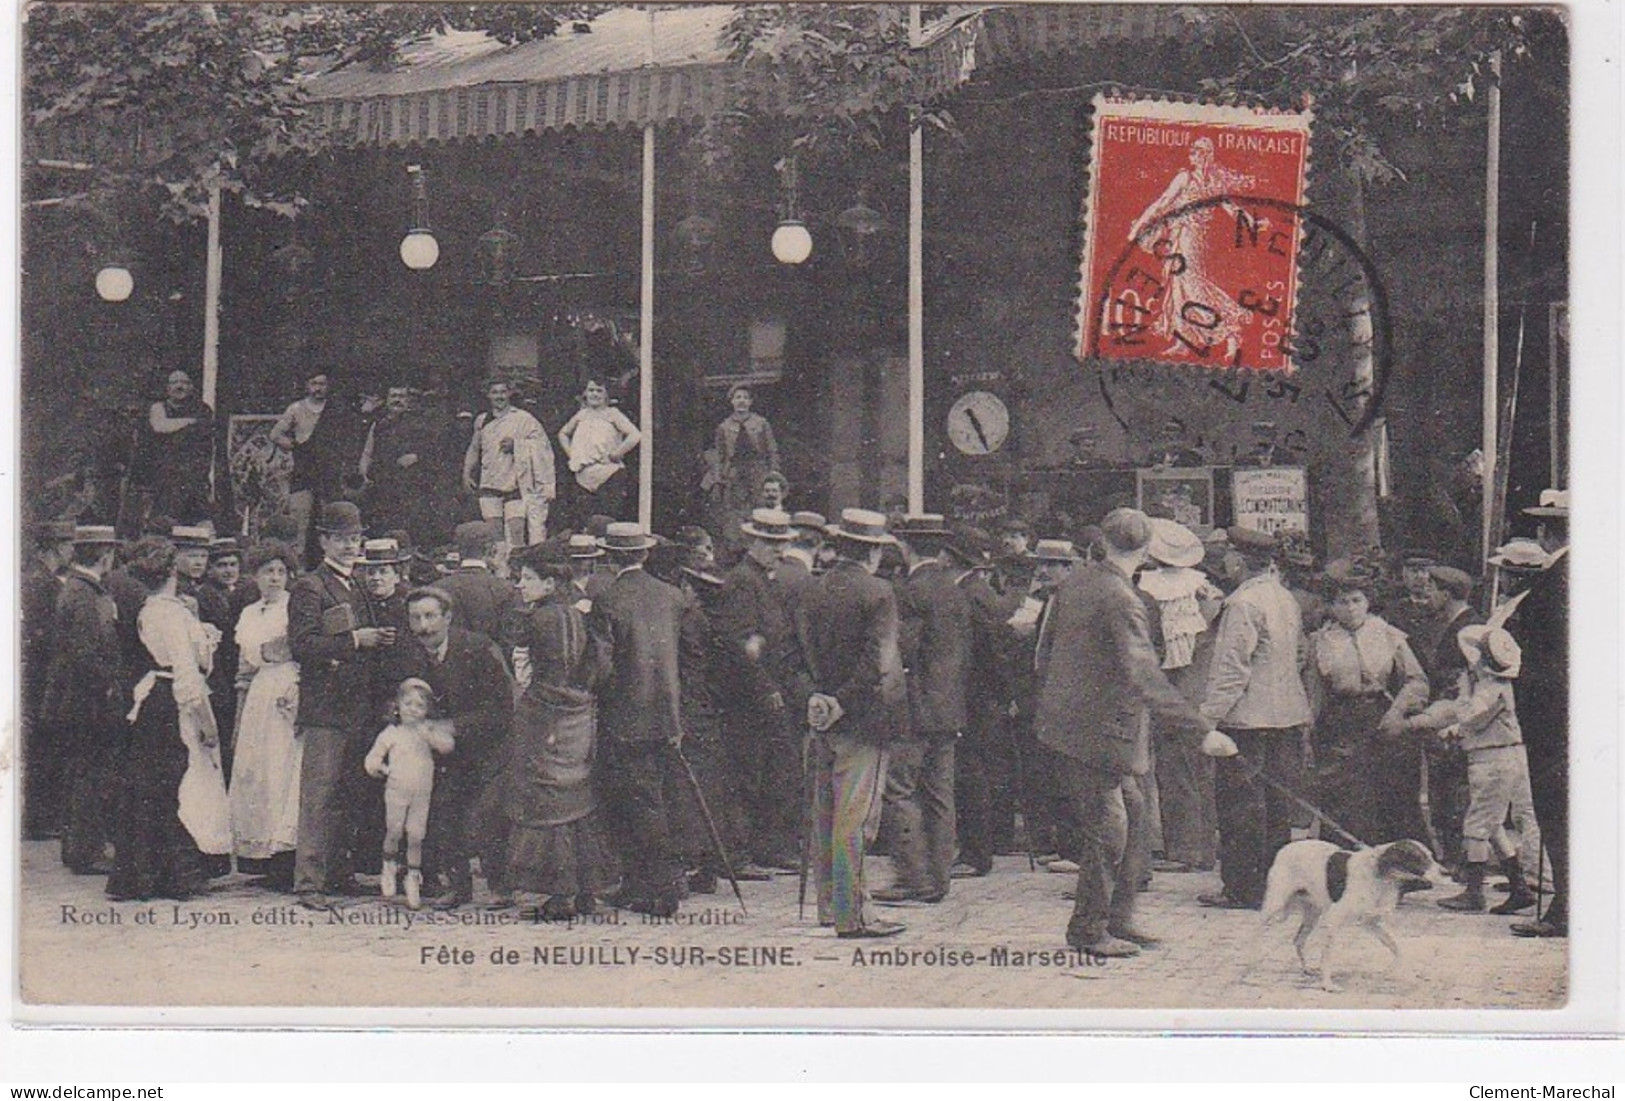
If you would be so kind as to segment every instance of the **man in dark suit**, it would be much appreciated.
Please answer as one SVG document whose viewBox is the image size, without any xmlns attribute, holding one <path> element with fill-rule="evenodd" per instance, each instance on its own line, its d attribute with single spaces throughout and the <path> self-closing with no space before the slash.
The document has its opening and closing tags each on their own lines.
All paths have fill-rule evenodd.
<svg viewBox="0 0 1625 1101">
<path fill-rule="evenodd" d="M 1109 513 L 1102 523 L 1106 560 L 1079 567 L 1058 589 L 1040 635 L 1036 672 L 1036 730 L 1039 741 L 1057 751 L 1083 836 L 1075 908 L 1066 933 L 1069 946 L 1102 957 L 1131 956 L 1156 940 L 1134 927 L 1133 910 L 1143 859 L 1144 803 L 1136 777 L 1149 771 L 1149 716 L 1154 711 L 1171 728 L 1207 732 L 1213 727 L 1166 678 L 1152 645 L 1147 614 L 1131 577 L 1144 560 L 1152 533 L 1147 517 L 1137 510 L 1121 508 Z"/>
<path fill-rule="evenodd" d="M 601 778 L 605 817 L 622 862 L 625 879 L 613 905 L 658 916 L 672 916 L 678 909 L 677 877 L 681 874 L 669 814 L 676 779 L 671 755 L 683 736 L 679 677 L 681 625 L 689 599 L 678 589 L 649 575 L 642 566 L 655 540 L 634 523 L 613 522 L 599 542 L 617 576 L 596 600 L 588 625 L 611 656 L 611 676 L 600 694 L 598 774 Z"/>
<path fill-rule="evenodd" d="M 838 558 L 802 604 L 799 628 L 807 643 L 807 659 L 817 690 L 809 697 L 807 719 L 814 732 L 815 810 L 813 849 L 820 925 L 833 925 L 841 938 L 885 937 L 903 932 L 903 925 L 869 917 L 863 875 L 864 850 L 878 832 L 887 763 L 886 744 L 908 733 L 908 697 L 899 644 L 899 626 L 896 599 L 891 586 L 875 577 L 885 548 L 895 542 L 881 513 L 848 508 L 832 531 Z"/>
<path fill-rule="evenodd" d="M 374 607 L 354 569 L 362 548 L 363 530 L 359 511 L 352 502 L 324 504 L 316 527 L 324 561 L 293 583 L 289 600 L 289 642 L 300 669 L 300 692 L 296 726 L 302 742 L 299 824 L 294 887 L 301 904 L 313 909 L 331 909 L 330 894 L 356 892 L 353 876 L 356 795 L 366 777 L 362 764 L 379 720 L 370 707 L 378 654 L 396 643 L 394 629 L 379 626 Z"/>
<path fill-rule="evenodd" d="M 456 527 L 456 544 L 460 557 L 459 567 L 436 584 L 450 594 L 455 604 L 458 626 L 493 640 L 500 638 L 504 622 L 521 611 L 519 596 L 513 585 L 496 574 L 493 565 L 499 535 L 495 525 L 486 521 L 469 521 Z"/>
<path fill-rule="evenodd" d="M 116 628 L 117 608 L 101 580 L 112 567 L 117 542 L 112 526 L 75 529 L 73 559 L 56 600 L 52 654 L 41 713 L 47 728 L 57 732 L 62 762 L 62 861 L 75 874 L 103 874 L 109 871 L 104 852 L 110 833 L 116 752 L 122 741 L 125 704 L 120 673 L 120 645 Z"/>
<path fill-rule="evenodd" d="M 988 580 L 994 565 L 975 533 L 965 532 L 946 545 L 957 587 L 963 592 L 972 610 L 971 650 L 966 676 L 967 728 L 956 748 L 955 814 L 959 840 L 959 860 L 950 872 L 953 878 L 979 877 L 990 873 L 995 852 L 1008 852 L 1013 841 L 1015 756 L 1010 713 L 1013 696 L 1007 658 L 1014 641 L 1008 622 L 1023 597 L 1015 593 L 1000 597 Z"/>
<path fill-rule="evenodd" d="M 725 576 L 712 622 L 724 649 L 717 657 L 732 676 L 732 689 L 724 702 L 723 731 L 740 805 L 745 809 L 749 826 L 750 855 L 756 866 L 793 871 L 799 864 L 796 839 L 800 823 L 802 782 L 799 743 L 791 735 L 787 707 L 785 663 L 792 652 L 794 629 L 772 581 L 783 549 L 796 537 L 789 513 L 773 509 L 756 509 L 740 528 L 745 538 L 745 554 Z"/>
<path fill-rule="evenodd" d="M 1567 490 L 1543 490 L 1538 505 L 1523 511 L 1541 520 L 1540 543 L 1549 555 L 1532 582 L 1511 626 L 1524 643 L 1524 668 L 1518 691 L 1518 710 L 1529 762 L 1532 798 L 1544 846 L 1551 859 L 1553 894 L 1546 910 L 1532 921 L 1513 923 L 1512 933 L 1526 937 L 1567 937 L 1567 914 L 1569 815 L 1569 622 L 1568 531 L 1569 495 Z"/>
<path fill-rule="evenodd" d="M 1428 594 L 1434 611 L 1433 628 L 1425 639 L 1414 640 L 1413 650 L 1426 675 L 1434 700 L 1455 697 L 1460 675 L 1467 671 L 1466 659 L 1456 638 L 1460 630 L 1483 621 L 1469 603 L 1474 583 L 1467 573 L 1453 567 L 1436 565 L 1430 568 L 1431 587 Z M 1462 828 L 1470 798 L 1465 751 L 1458 745 L 1431 739 L 1425 744 L 1427 810 L 1442 864 L 1454 872 L 1464 860 Z"/>
<path fill-rule="evenodd" d="M 56 604 L 74 555 L 75 524 L 66 520 L 44 522 L 34 531 L 35 557 L 22 576 L 20 593 L 21 639 L 22 730 L 25 776 L 24 797 L 24 836 L 31 841 L 53 836 L 60 825 L 66 793 L 62 759 L 61 732 L 54 730 L 44 721 L 41 708 L 52 654 L 53 624 Z"/>
<path fill-rule="evenodd" d="M 414 644 L 403 645 L 386 669 L 395 686 L 408 677 L 422 678 L 434 690 L 435 704 L 431 717 L 447 721 L 455 743 L 452 753 L 437 759 L 426 841 L 431 872 L 444 874 L 448 885 L 434 900 L 435 906 L 450 908 L 473 901 L 470 859 L 477 851 L 488 886 L 499 901 L 508 896 L 506 878 L 508 826 L 502 811 L 503 770 L 513 714 L 513 687 L 497 645 L 487 636 L 455 626 L 456 607 L 451 597 L 438 586 L 415 589 L 405 599 Z"/>
<path fill-rule="evenodd" d="M 215 538 L 209 545 L 207 571 L 196 592 L 199 619 L 220 629 L 221 638 L 208 679 L 211 705 L 216 716 L 223 770 L 229 779 L 235 745 L 237 702 L 236 679 L 241 660 L 234 636 L 238 619 L 244 607 L 260 598 L 253 582 L 241 580 L 241 546 L 234 537 Z"/>
<path fill-rule="evenodd" d="M 957 840 L 955 810 L 955 749 L 968 723 L 967 680 L 969 676 L 974 613 L 967 595 L 956 585 L 956 576 L 939 557 L 950 533 L 941 514 L 906 515 L 895 530 L 906 565 L 907 575 L 896 585 L 900 623 L 900 651 L 904 664 L 911 719 L 909 737 L 890 746 L 884 801 L 896 881 L 873 895 L 880 902 L 940 902 L 948 893 Z"/>
</svg>

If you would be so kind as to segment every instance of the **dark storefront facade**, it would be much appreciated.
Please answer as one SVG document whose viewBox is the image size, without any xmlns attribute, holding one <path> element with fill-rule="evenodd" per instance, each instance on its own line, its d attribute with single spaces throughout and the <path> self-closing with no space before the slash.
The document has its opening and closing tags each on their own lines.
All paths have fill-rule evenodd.
<svg viewBox="0 0 1625 1101">
<path fill-rule="evenodd" d="M 653 520 L 657 529 L 706 520 L 706 454 L 733 380 L 749 380 L 779 439 L 795 505 L 833 512 L 846 505 L 902 506 L 908 482 L 908 133 L 903 110 L 892 112 L 878 147 L 801 150 L 795 202 L 815 241 L 805 264 L 777 263 L 768 244 L 787 199 L 781 163 L 799 130 L 796 117 L 763 117 L 736 131 L 720 157 L 701 126 L 722 104 L 713 25 L 687 11 L 698 45 L 649 69 L 600 29 L 596 74 L 499 73 L 496 84 L 438 88 L 435 63 L 327 101 L 335 144 L 291 168 L 311 205 L 295 220 L 225 204 L 218 402 L 220 415 L 276 413 L 297 396 L 304 373 L 327 367 L 353 396 L 404 383 L 429 392 L 456 442 L 490 373 L 514 376 L 550 433 L 570 416 L 586 373 L 610 374 L 624 410 L 638 420 L 643 122 L 655 122 Z M 1370 264 L 1362 292 L 1383 296 L 1390 345 L 1380 417 L 1362 417 L 1360 332 L 1349 328 L 1291 389 L 1172 368 L 1120 370 L 1075 355 L 1081 204 L 1088 182 L 1089 103 L 1097 92 L 1192 95 L 1225 57 L 1181 44 L 1177 8 L 990 10 L 934 40 L 945 105 L 959 133 L 927 132 L 924 160 L 925 505 L 989 523 L 1006 510 L 1082 523 L 1135 496 L 1135 474 L 1176 431 L 1214 468 L 1216 521 L 1227 520 L 1228 471 L 1269 445 L 1275 462 L 1308 467 L 1313 535 L 1323 551 L 1350 552 L 1386 530 L 1442 544 L 1460 539 L 1472 486 L 1450 499 L 1453 463 L 1477 445 L 1482 308 L 1483 118 L 1468 110 L 1443 131 L 1381 134 L 1409 179 L 1380 186 L 1355 184 L 1329 139 L 1316 145 L 1309 203 L 1347 234 Z M 166 368 L 196 360 L 203 251 L 200 231 L 173 228 L 141 243 L 153 256 L 130 303 L 95 303 L 81 264 L 32 265 L 25 286 L 25 401 L 37 410 L 61 377 L 117 377 L 99 409 L 145 407 Z M 1565 298 L 1566 194 L 1504 172 L 1503 243 L 1540 228 L 1503 290 L 1504 362 L 1523 323 L 1522 381 L 1509 501 L 1519 506 L 1547 484 L 1548 306 Z M 1566 152 L 1545 108 L 1561 60 L 1507 90 L 1507 144 L 1561 182 Z M 430 270 L 408 270 L 397 247 L 417 216 L 408 165 L 422 169 L 427 217 L 442 251 Z M 955 440 L 955 411 L 987 394 L 1008 417 L 1008 437 L 992 448 Z M 27 226 L 30 255 L 72 256 L 74 230 L 41 211 Z M 86 459 L 43 439 L 25 442 L 35 473 Z M 1301 308 L 1336 315 L 1337 291 L 1306 276 Z M 51 318 L 70 298 L 97 330 L 57 334 Z M 580 41 L 532 44 L 531 51 L 584 48 Z"/>
</svg>

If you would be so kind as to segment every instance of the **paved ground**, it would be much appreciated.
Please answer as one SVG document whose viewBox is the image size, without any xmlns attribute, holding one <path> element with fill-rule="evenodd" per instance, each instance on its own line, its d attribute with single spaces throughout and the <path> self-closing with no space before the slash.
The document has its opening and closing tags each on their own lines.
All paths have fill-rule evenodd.
<svg viewBox="0 0 1625 1101">
<path fill-rule="evenodd" d="M 1166 941 L 1135 959 L 1088 967 L 1063 950 L 1070 877 L 1029 871 L 1025 857 L 1000 858 L 992 876 L 957 882 L 943 904 L 887 909 L 910 927 L 902 936 L 880 941 L 844 941 L 796 917 L 796 878 L 744 884 L 748 915 L 726 893 L 691 898 L 677 919 L 652 926 L 637 915 L 614 912 L 571 927 L 535 924 L 514 910 L 414 914 L 378 899 L 358 901 L 332 917 L 306 911 L 235 878 L 221 881 L 208 898 L 182 904 L 108 903 L 101 879 L 69 876 L 49 843 L 24 844 L 20 911 L 22 996 L 27 1003 L 182 1005 L 623 1006 L 1107 1008 L 1552 1008 L 1565 1001 L 1566 941 L 1511 938 L 1505 917 L 1451 915 L 1423 894 L 1403 903 L 1393 925 L 1406 957 L 1389 972 L 1387 951 L 1361 934 L 1340 951 L 1343 993 L 1327 994 L 1297 968 L 1287 928 L 1263 929 L 1257 913 L 1206 910 L 1195 903 L 1196 893 L 1216 887 L 1217 875 L 1161 875 L 1142 898 L 1141 923 Z M 872 882 L 886 883 L 885 860 L 874 860 Z"/>
</svg>

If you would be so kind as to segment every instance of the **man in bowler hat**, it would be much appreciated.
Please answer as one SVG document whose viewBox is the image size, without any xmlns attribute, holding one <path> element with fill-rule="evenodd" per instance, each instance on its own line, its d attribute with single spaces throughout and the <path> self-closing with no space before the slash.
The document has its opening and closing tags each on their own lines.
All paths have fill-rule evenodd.
<svg viewBox="0 0 1625 1101">
<path fill-rule="evenodd" d="M 330 895 L 355 893 L 353 848 L 357 825 L 351 808 L 370 803 L 354 797 L 367 777 L 362 766 L 378 717 L 371 712 L 372 680 L 380 651 L 396 644 L 395 629 L 379 626 L 375 607 L 355 569 L 364 542 L 361 516 L 354 503 L 339 501 L 323 504 L 316 527 L 323 561 L 292 584 L 289 600 L 289 642 L 300 669 L 300 690 L 296 726 L 302 742 L 299 823 L 294 885 L 301 904 L 313 909 L 331 909 Z"/>
</svg>

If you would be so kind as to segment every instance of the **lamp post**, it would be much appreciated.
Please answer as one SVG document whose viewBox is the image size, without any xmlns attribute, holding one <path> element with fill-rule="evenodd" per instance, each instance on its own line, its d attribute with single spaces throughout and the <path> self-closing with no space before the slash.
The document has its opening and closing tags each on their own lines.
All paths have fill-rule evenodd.
<svg viewBox="0 0 1625 1101">
<path fill-rule="evenodd" d="M 781 263 L 788 265 L 799 265 L 810 257 L 813 247 L 812 237 L 797 212 L 797 190 L 798 186 L 796 162 L 792 155 L 781 160 L 777 166 L 782 177 L 786 200 L 785 215 L 780 221 L 771 238 L 771 247 L 774 257 Z"/>
<path fill-rule="evenodd" d="M 128 267 L 121 261 L 110 261 L 96 272 L 94 283 L 97 294 L 104 301 L 115 303 L 124 302 L 132 295 L 134 287 L 134 278 Z"/>
<path fill-rule="evenodd" d="M 403 238 L 400 245 L 400 255 L 403 262 L 408 268 L 417 271 L 426 270 L 434 266 L 439 256 L 439 244 L 428 226 L 426 181 L 422 166 L 414 164 L 406 166 L 412 186 L 413 218 L 412 227 Z"/>
</svg>

